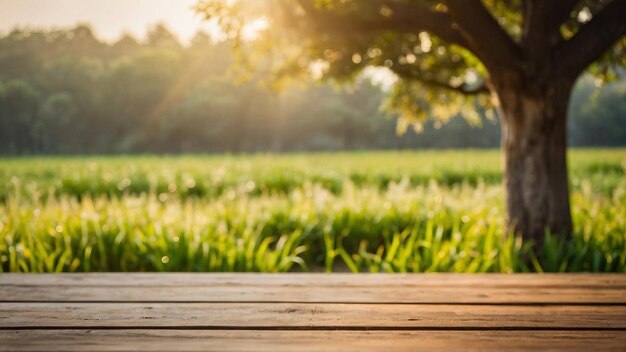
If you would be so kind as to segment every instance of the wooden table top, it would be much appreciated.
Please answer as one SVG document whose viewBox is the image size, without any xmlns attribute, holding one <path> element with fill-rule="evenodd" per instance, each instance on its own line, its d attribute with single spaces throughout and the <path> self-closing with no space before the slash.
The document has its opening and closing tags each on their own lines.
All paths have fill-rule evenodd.
<svg viewBox="0 0 626 352">
<path fill-rule="evenodd" d="M 94 273 L 87 274 L 0 274 L 0 350 L 72 350 L 265 351 L 353 351 L 479 350 L 607 350 L 626 351 L 626 274 L 481 274 L 469 275 L 447 274 L 179 274 Z"/>
</svg>

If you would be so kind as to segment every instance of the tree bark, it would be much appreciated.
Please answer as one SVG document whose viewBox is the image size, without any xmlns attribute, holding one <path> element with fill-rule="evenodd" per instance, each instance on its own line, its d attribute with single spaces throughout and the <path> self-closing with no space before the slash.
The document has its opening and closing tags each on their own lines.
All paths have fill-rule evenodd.
<svg viewBox="0 0 626 352">
<path fill-rule="evenodd" d="M 502 149 L 504 156 L 504 181 L 507 194 L 507 205 L 509 230 L 522 235 L 525 240 L 532 240 L 538 248 L 542 246 L 546 232 L 565 236 L 569 236 L 572 230 L 572 222 L 570 210 L 566 148 L 566 118 L 569 99 L 573 83 L 561 78 L 543 85 L 537 84 L 527 79 L 515 79 L 500 84 L 496 89 L 500 103 L 502 125 Z"/>
</svg>

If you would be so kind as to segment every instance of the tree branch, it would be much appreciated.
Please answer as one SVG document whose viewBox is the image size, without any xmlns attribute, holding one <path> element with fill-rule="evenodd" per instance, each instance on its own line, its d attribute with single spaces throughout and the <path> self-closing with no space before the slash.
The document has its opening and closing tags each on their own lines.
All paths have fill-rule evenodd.
<svg viewBox="0 0 626 352">
<path fill-rule="evenodd" d="M 391 31 L 411 33 L 426 31 L 431 33 L 449 43 L 459 45 L 467 48 L 468 43 L 453 26 L 452 20 L 448 14 L 440 12 L 435 12 L 424 6 L 410 2 L 380 1 L 378 2 L 392 10 L 389 16 L 378 15 L 374 17 L 354 16 L 354 14 L 340 14 L 330 11 L 324 11 L 316 8 L 311 0 L 297 0 L 301 7 L 306 11 L 308 16 L 316 21 L 317 25 L 328 30 L 350 32 L 350 31 L 369 32 Z"/>
<path fill-rule="evenodd" d="M 560 27 L 568 18 L 576 5 L 581 0 L 524 0 L 524 18 L 522 42 L 522 46 L 530 56 L 537 58 L 546 57 L 550 50 L 561 40 Z"/>
<path fill-rule="evenodd" d="M 570 77 L 577 76 L 590 65 L 598 59 L 618 41 L 622 36 L 626 35 L 626 1 L 622 0 L 614 0 L 607 5 L 586 24 L 582 26 L 576 34 L 571 39 L 561 42 L 555 49 L 555 62 L 558 63 L 558 71 L 563 75 Z"/>
<path fill-rule="evenodd" d="M 473 96 L 485 94 L 490 94 L 490 91 L 484 83 L 477 87 L 471 88 L 464 84 L 460 86 L 452 86 L 446 83 L 441 82 L 433 80 L 420 79 L 420 82 L 428 86 L 445 89 L 457 93 L 467 96 Z"/>
<path fill-rule="evenodd" d="M 445 2 L 449 8 L 453 21 L 457 24 L 462 35 L 467 40 L 470 49 L 477 55 L 490 70 L 501 70 L 504 68 L 514 68 L 521 65 L 522 58 L 521 49 L 517 43 L 508 35 L 484 6 L 480 0 L 446 0 Z"/>
<path fill-rule="evenodd" d="M 455 86 L 437 79 L 427 78 L 420 74 L 416 75 L 414 71 L 404 70 L 398 67 L 395 67 L 391 70 L 398 75 L 407 79 L 417 81 L 427 86 L 448 90 L 452 92 L 468 96 L 472 96 L 486 94 L 490 94 L 491 92 L 488 86 L 488 80 L 483 81 L 479 85 L 472 87 L 465 83 Z"/>
</svg>

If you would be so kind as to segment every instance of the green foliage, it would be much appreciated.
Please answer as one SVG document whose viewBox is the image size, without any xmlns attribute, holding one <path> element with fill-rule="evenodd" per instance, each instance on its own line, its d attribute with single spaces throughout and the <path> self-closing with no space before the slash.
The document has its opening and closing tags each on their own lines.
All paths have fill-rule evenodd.
<svg viewBox="0 0 626 352">
<path fill-rule="evenodd" d="M 550 27 L 555 27 L 549 55 L 556 56 L 557 43 L 566 44 L 594 17 L 600 15 L 609 2 L 605 0 L 589 0 L 545 6 L 527 4 L 523 1 L 480 0 L 464 6 L 454 1 L 420 0 L 362 1 L 356 0 L 198 0 L 197 12 L 218 24 L 229 39 L 235 43 L 237 68 L 241 71 L 259 73 L 275 87 L 280 87 L 284 82 L 312 75 L 327 81 L 352 81 L 367 69 L 375 68 L 398 80 L 391 90 L 384 107 L 399 116 L 399 133 L 410 127 L 420 132 L 426 119 L 448 120 L 460 115 L 475 123 L 480 120 L 476 110 L 482 109 L 493 115 L 498 102 L 492 74 L 501 74 L 510 68 L 510 75 L 519 67 L 503 65 L 503 61 L 532 60 L 523 66 L 546 65 L 543 61 L 533 62 L 533 53 L 526 50 L 538 37 L 525 38 L 523 32 L 551 36 Z M 597 61 L 586 71 L 602 82 L 617 79 L 618 70 L 625 65 L 626 38 L 616 36 L 612 48 L 605 53 L 588 50 L 597 56 L 588 62 Z M 491 44 L 500 48 L 485 55 L 483 42 L 494 38 L 505 39 Z M 535 23 L 536 12 L 545 16 Z M 462 16 L 475 17 L 463 24 Z M 480 14 L 461 12 L 473 8 Z M 489 69 L 483 60 L 493 61 Z M 538 68 L 520 68 L 532 72 Z M 579 75 L 585 67 L 572 74 Z M 248 35 L 254 28 L 255 36 Z M 487 16 L 481 16 L 483 9 Z"/>
<path fill-rule="evenodd" d="M 429 138 L 450 143 L 458 139 L 440 137 L 443 131 L 428 137 L 409 135 L 401 139 L 396 138 L 394 119 L 387 118 L 379 109 L 384 93 L 364 79 L 349 89 L 338 91 L 327 85 L 318 85 L 308 80 L 296 88 L 279 95 L 271 94 L 259 87 L 260 81 L 235 84 L 229 72 L 233 58 L 231 43 L 216 43 L 206 34 L 198 33 L 189 46 L 178 45 L 164 27 L 158 26 L 151 30 L 148 41 L 142 44 L 128 35 L 111 44 L 100 42 L 86 26 L 80 26 L 72 29 L 49 31 L 16 30 L 0 38 L 0 154 L 173 152 L 221 152 L 387 148 L 435 145 Z M 497 135 L 484 143 L 481 131 L 462 124 L 466 136 L 474 136 L 467 145 L 482 146 L 496 146 Z"/>
<path fill-rule="evenodd" d="M 382 153 L 232 156 L 11 159 L 0 160 L 0 265 L 2 271 L 50 272 L 63 271 L 255 271 L 276 272 L 314 270 L 392 272 L 496 272 L 563 271 L 626 272 L 626 151 L 620 150 L 576 150 L 570 155 L 573 214 L 576 230 L 571 240 L 548 237 L 542 253 L 531 252 L 530 244 L 504 233 L 499 153 L 491 151 L 462 152 Z"/>
<path fill-rule="evenodd" d="M 245 83 L 234 84 L 229 71 L 234 58 L 230 42 L 216 43 L 206 34 L 198 33 L 189 46 L 178 45 L 163 27 L 154 27 L 149 42 L 141 43 L 127 35 L 111 45 L 95 39 L 88 27 L 80 26 L 72 29 L 49 31 L 14 31 L 0 38 L 0 154 L 73 154 L 153 152 L 236 152 L 406 148 L 495 147 L 499 145 L 499 126 L 496 119 L 476 107 L 489 103 L 481 96 L 470 101 L 453 95 L 439 95 L 437 89 L 401 82 L 387 95 L 387 106 L 404 105 L 403 109 L 412 109 L 414 114 L 424 113 L 429 101 L 438 99 L 443 103 L 433 106 L 430 112 L 441 119 L 414 126 L 425 130 L 423 134 L 408 133 L 398 137 L 395 132 L 410 127 L 409 118 L 397 121 L 379 109 L 387 93 L 360 76 L 352 86 L 337 90 L 329 85 L 314 84 L 309 78 L 298 86 L 274 95 L 260 87 L 262 76 Z M 623 76 L 618 76 L 618 81 L 598 89 L 589 77 L 582 79 L 575 92 L 570 115 L 572 119 L 570 138 L 574 145 L 626 145 L 622 120 L 625 105 Z M 466 118 L 448 120 L 443 117 L 460 113 Z M 404 90 L 408 90 L 423 98 L 413 100 Z"/>
</svg>

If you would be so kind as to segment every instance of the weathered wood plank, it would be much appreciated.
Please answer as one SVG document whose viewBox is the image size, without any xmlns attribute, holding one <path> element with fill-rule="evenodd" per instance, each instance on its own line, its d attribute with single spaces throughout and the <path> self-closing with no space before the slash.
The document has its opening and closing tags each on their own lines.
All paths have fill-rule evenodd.
<svg viewBox="0 0 626 352">
<path fill-rule="evenodd" d="M 212 286 L 131 286 L 127 285 L 115 286 L 84 286 L 64 285 L 56 286 L 4 285 L 0 286 L 0 302 L 16 302 L 109 302 L 113 301 L 126 302 L 240 302 L 365 303 L 416 303 L 495 304 L 626 304 L 626 290 L 608 287 L 571 287 L 555 288 L 533 287 L 506 287 L 474 285 L 453 287 L 445 286 L 388 286 L 384 284 L 365 286 L 325 285 L 320 282 L 319 286 L 312 284 L 305 286 L 220 285 Z"/>
<path fill-rule="evenodd" d="M 455 274 L 397 275 L 373 274 L 362 275 L 342 274 L 123 274 L 0 275 L 0 322 L 0 350 L 238 350 L 305 350 L 318 351 L 349 350 L 435 350 L 439 349 L 522 350 L 545 348 L 556 350 L 623 350 L 626 345 L 626 275 L 459 275 Z"/>
<path fill-rule="evenodd" d="M 455 287 L 463 286 L 516 287 L 542 287 L 546 288 L 565 287 L 597 287 L 626 289 L 626 274 L 453 274 L 398 274 L 300 273 L 282 274 L 260 273 L 88 273 L 56 274 L 19 274 L 8 273 L 0 275 L 0 286 L 9 285 L 44 286 L 48 285 L 57 286 L 69 285 L 76 286 L 154 286 L 158 287 L 183 286 L 288 286 L 292 287 L 315 286 L 352 286 L 432 287 L 446 286 Z"/>
<path fill-rule="evenodd" d="M 211 328 L 235 328 L 244 329 L 277 328 L 330 329 L 337 328 L 360 329 L 388 329 L 392 328 L 409 329 L 536 329 L 540 328 L 561 329 L 626 329 L 626 306 L 507 306 L 451 305 L 350 304 L 236 303 L 171 303 L 167 304 L 111 303 L 0 303 L 0 328 L 61 328 L 92 328 L 115 327 L 151 328 L 166 327 L 204 329 Z"/>
<path fill-rule="evenodd" d="M 127 351 L 131 350 L 204 351 L 317 351 L 321 352 L 336 351 L 435 351 L 441 350 L 520 351 L 534 350 L 573 351 L 623 351 L 626 344 L 626 333 L 619 331 L 578 331 L 574 332 L 564 331 L 181 331 L 159 330 L 32 330 L 30 331 L 0 331 L 0 351 Z"/>
</svg>

